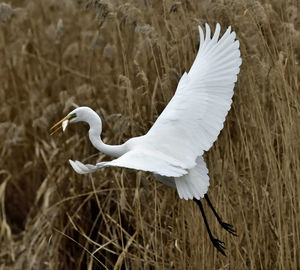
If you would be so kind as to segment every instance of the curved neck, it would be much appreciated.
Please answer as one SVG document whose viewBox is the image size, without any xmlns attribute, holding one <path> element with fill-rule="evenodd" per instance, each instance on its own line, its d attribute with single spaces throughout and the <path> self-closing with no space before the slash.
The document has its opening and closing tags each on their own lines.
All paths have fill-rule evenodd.
<svg viewBox="0 0 300 270">
<path fill-rule="evenodd" d="M 97 126 L 93 125 L 92 128 L 90 124 L 89 134 L 89 138 L 94 147 L 105 154 L 114 157 L 119 157 L 126 153 L 125 145 L 124 144 L 120 145 L 108 145 L 103 142 L 100 137 L 102 129 L 102 124 L 100 119 L 100 125 L 98 124 Z"/>
</svg>

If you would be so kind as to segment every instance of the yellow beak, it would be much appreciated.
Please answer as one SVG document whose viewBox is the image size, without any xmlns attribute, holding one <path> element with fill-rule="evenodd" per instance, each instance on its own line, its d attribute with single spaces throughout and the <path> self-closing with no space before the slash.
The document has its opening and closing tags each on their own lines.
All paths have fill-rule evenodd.
<svg viewBox="0 0 300 270">
<path fill-rule="evenodd" d="M 67 116 L 52 126 L 49 130 L 49 131 L 53 131 L 50 133 L 50 137 L 52 135 L 61 129 L 62 127 L 60 124 L 67 120 L 68 120 L 72 117 L 69 115 Z M 59 127 L 56 129 L 55 129 L 58 125 Z"/>
</svg>

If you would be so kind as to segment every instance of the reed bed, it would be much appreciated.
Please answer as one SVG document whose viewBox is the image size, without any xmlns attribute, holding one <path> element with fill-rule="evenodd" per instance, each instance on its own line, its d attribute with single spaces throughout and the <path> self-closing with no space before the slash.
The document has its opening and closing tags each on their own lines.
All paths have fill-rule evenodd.
<svg viewBox="0 0 300 270">
<path fill-rule="evenodd" d="M 104 1 L 40 0 L 22 1 L 12 0 L 8 3 L 0 3 L 0 211 L 0 270 L 30 269 L 300 269 L 300 203 L 299 199 L 300 191 L 300 93 L 299 88 L 300 32 L 299 1 L 272 0 L 258 1 L 242 0 L 190 1 L 151 0 Z M 93 149 L 88 139 L 86 126 L 82 124 L 72 125 L 65 133 L 49 137 L 48 128 L 76 106 L 89 105 L 103 117 L 103 139 L 106 143 L 119 144 L 131 137 L 145 134 L 173 95 L 180 76 L 192 65 L 199 43 L 197 25 L 203 26 L 206 21 L 213 29 L 218 21 L 222 27 L 222 33 L 230 24 L 240 40 L 243 63 L 235 89 L 232 107 L 217 141 L 205 156 L 209 168 L 211 183 L 208 193 L 222 218 L 236 227 L 239 237 L 233 237 L 221 229 L 211 212 L 206 211 L 213 233 L 226 243 L 228 257 L 221 256 L 210 243 L 198 206 L 191 201 L 180 200 L 175 191 L 158 183 L 151 174 L 124 169 L 108 168 L 90 175 L 77 175 L 68 164 L 68 158 L 93 163 L 109 158 Z"/>
</svg>

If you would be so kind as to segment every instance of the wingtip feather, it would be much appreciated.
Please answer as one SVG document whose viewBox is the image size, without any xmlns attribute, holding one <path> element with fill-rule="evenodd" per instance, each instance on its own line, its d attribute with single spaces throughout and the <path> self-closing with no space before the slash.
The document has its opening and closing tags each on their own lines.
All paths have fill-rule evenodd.
<svg viewBox="0 0 300 270">
<path fill-rule="evenodd" d="M 202 45 L 203 47 L 204 39 L 204 34 L 202 29 L 200 25 L 198 25 L 198 27 L 200 38 L 200 47 L 199 45 L 200 49 Z"/>
<path fill-rule="evenodd" d="M 218 40 L 221 28 L 219 23 L 217 23 L 216 26 L 214 34 L 212 39 L 214 42 L 218 42 L 216 41 Z"/>
<path fill-rule="evenodd" d="M 76 163 L 76 161 L 74 162 L 73 160 L 69 160 L 69 162 L 72 167 L 75 171 L 76 172 L 79 174 L 82 174 L 82 170 L 78 166 Z"/>
<path fill-rule="evenodd" d="M 206 34 L 205 40 L 210 40 L 211 36 L 211 31 L 209 26 L 206 22 L 205 24 L 205 28 Z"/>
</svg>

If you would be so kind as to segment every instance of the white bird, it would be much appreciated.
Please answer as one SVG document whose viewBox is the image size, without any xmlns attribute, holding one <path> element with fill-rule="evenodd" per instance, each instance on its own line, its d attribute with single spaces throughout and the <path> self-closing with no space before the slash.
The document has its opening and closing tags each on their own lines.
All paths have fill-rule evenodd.
<svg viewBox="0 0 300 270">
<path fill-rule="evenodd" d="M 68 123 L 85 122 L 89 124 L 89 138 L 94 147 L 105 154 L 117 158 L 111 161 L 103 162 L 92 165 L 70 160 L 70 164 L 77 173 L 82 174 L 94 172 L 102 168 L 110 166 L 122 167 L 152 172 L 159 181 L 176 189 L 180 198 L 189 199 L 196 201 L 201 211 L 210 238 L 215 247 L 225 256 L 224 243 L 212 236 L 204 212 L 200 199 L 204 197 L 213 211 L 222 227 L 234 235 L 236 235 L 232 225 L 223 222 L 217 214 L 210 201 L 207 194 L 209 183 L 208 171 L 202 155 L 206 151 L 210 149 L 222 129 L 225 118 L 231 106 L 234 86 L 242 61 L 240 56 L 239 41 L 235 39 L 236 35 L 229 26 L 223 36 L 219 39 L 221 25 L 217 24 L 212 39 L 210 27 L 206 24 L 206 31 L 205 38 L 202 30 L 199 25 L 200 45 L 197 55 L 189 72 L 183 74 L 178 84 L 175 94 L 146 135 L 132 138 L 121 145 L 107 145 L 101 140 L 102 124 L 101 120 L 97 113 L 88 107 L 78 107 L 51 128 L 51 130 L 59 126 L 53 133 L 57 131 L 62 123 L 63 130 L 67 127 Z"/>
</svg>

